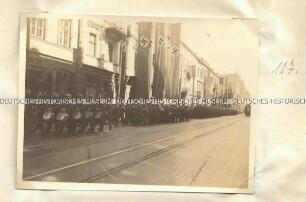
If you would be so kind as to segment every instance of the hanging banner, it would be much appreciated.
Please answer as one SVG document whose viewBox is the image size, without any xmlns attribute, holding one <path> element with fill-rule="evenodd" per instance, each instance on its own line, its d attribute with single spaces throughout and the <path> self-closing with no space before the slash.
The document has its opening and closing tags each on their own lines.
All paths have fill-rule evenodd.
<svg viewBox="0 0 306 202">
<path fill-rule="evenodd" d="M 152 89 L 152 96 L 156 98 L 163 98 L 164 94 L 165 85 L 166 65 L 166 55 L 164 33 L 162 32 L 165 28 L 165 23 L 156 23 L 155 26 L 156 30 L 158 30 L 155 35 L 155 39 L 154 54 L 154 71 Z"/>
<path fill-rule="evenodd" d="M 153 23 L 151 22 L 143 22 L 139 23 L 139 37 L 138 48 L 136 58 L 135 71 L 135 75 L 137 79 L 136 86 L 137 91 L 136 94 L 136 98 L 149 98 L 150 95 L 151 85 L 150 83 L 151 81 L 150 73 L 153 71 L 152 68 L 153 53 L 149 47 L 155 45 L 150 42 L 152 37 L 153 31 Z"/>
<path fill-rule="evenodd" d="M 179 49 L 179 45 L 181 40 L 180 31 L 180 24 L 178 23 L 176 24 L 171 24 L 170 27 L 171 32 L 169 33 L 170 37 L 169 50 L 169 55 L 170 57 L 168 59 L 169 63 L 167 63 L 167 67 L 166 72 L 167 70 L 166 77 L 166 89 L 165 97 L 168 98 L 179 98 L 180 96 L 179 92 L 180 92 L 179 86 L 180 74 L 180 64 Z"/>
</svg>

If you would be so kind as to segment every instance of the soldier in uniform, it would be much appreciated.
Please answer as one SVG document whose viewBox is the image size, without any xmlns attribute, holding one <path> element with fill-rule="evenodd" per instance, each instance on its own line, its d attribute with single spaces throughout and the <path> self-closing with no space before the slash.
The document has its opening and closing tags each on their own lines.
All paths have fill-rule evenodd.
<svg viewBox="0 0 306 202">
<path fill-rule="evenodd" d="M 25 107 L 24 118 L 25 116 L 24 123 L 24 128 L 25 134 L 30 133 L 32 132 L 32 128 L 34 120 L 33 113 L 33 108 L 32 104 L 26 104 Z M 30 90 L 26 90 L 25 97 L 27 99 L 32 99 L 32 95 Z"/>
<path fill-rule="evenodd" d="M 174 122 L 178 122 L 179 120 L 179 105 L 174 105 L 176 106 L 173 106 Z"/>
<path fill-rule="evenodd" d="M 44 103 L 46 104 L 41 105 L 42 114 L 43 126 L 43 132 L 42 130 L 43 136 L 46 136 L 50 131 L 53 125 L 54 119 L 54 113 L 50 104 Z M 44 99 L 48 99 L 48 94 L 47 92 L 43 92 L 42 94 L 42 98 Z"/>
<path fill-rule="evenodd" d="M 118 109 L 120 121 L 121 121 L 123 128 L 125 125 L 125 108 L 124 104 L 119 104 L 119 109 Z"/>
<path fill-rule="evenodd" d="M 165 118 L 164 119 L 164 123 L 170 123 L 171 121 L 171 115 L 170 106 L 168 105 L 164 105 L 164 114 Z"/>
<path fill-rule="evenodd" d="M 44 124 L 44 128 L 43 135 L 46 136 L 50 131 L 53 125 L 54 119 L 54 112 L 53 114 L 52 109 L 50 106 L 48 109 L 47 107 L 43 115 Z"/>
<path fill-rule="evenodd" d="M 148 124 L 149 125 L 153 125 L 154 123 L 154 115 L 153 117 L 154 113 L 154 105 L 148 104 L 147 109 Z"/>
<path fill-rule="evenodd" d="M 75 109 L 76 108 L 72 105 L 74 104 L 64 104 L 63 103 L 62 108 L 65 108 L 65 110 L 68 116 L 67 123 L 68 131 L 68 135 L 73 135 L 72 126 L 73 121 L 73 117 L 72 116 Z M 71 99 L 72 99 L 72 95 L 68 93 L 68 94 L 63 95 L 65 96 L 63 97 L 68 100 Z"/>
<path fill-rule="evenodd" d="M 75 133 L 74 134 L 78 132 L 78 127 L 80 126 L 81 128 L 82 118 L 83 118 L 82 116 L 83 110 L 84 112 L 85 105 L 83 105 L 82 103 L 79 103 L 75 104 L 74 108 L 73 112 L 74 110 L 73 116 L 76 116 L 71 118 L 74 118 L 74 122 L 71 126 L 71 133 Z M 76 99 L 80 100 L 83 99 L 83 94 L 80 93 L 76 95 Z"/>
<path fill-rule="evenodd" d="M 141 111 L 142 117 L 141 115 L 142 119 L 141 119 L 142 121 L 142 125 L 148 125 L 149 123 L 148 107 L 146 104 L 142 104 L 144 105 L 141 105 Z"/>
<path fill-rule="evenodd" d="M 130 117 L 131 115 L 130 119 L 131 117 L 131 123 L 133 126 L 137 126 L 138 124 L 139 119 L 139 115 L 138 106 L 134 104 L 132 105 L 131 106 L 131 112 Z"/>
<path fill-rule="evenodd" d="M 113 105 L 112 108 L 112 113 L 113 117 L 114 127 L 118 127 L 119 120 L 120 116 L 119 108 L 119 104 L 115 104 L 117 105 Z"/>
<path fill-rule="evenodd" d="M 186 121 L 190 121 L 191 119 L 191 107 L 190 106 L 186 106 Z"/>
<path fill-rule="evenodd" d="M 71 109 L 68 106 L 67 108 L 67 104 L 61 103 L 62 104 L 58 104 L 55 108 L 56 108 L 55 111 L 56 111 L 55 120 L 54 124 L 56 128 L 56 136 L 61 135 L 64 129 L 67 124 L 68 120 L 70 119 L 69 115 Z M 71 95 L 69 94 L 65 94 L 64 97 L 66 99 L 70 99 L 71 97 Z M 57 93 L 53 95 L 58 99 L 58 95 Z"/>
<path fill-rule="evenodd" d="M 104 126 L 106 122 L 107 117 L 106 116 L 106 110 L 104 105 L 102 103 L 100 106 L 99 104 L 99 109 L 97 110 L 100 110 L 101 114 L 100 120 L 99 118 L 98 121 L 97 125 L 98 123 L 99 125 L 99 131 L 102 133 L 104 130 Z"/>
<path fill-rule="evenodd" d="M 37 129 L 41 131 L 42 132 L 44 128 L 42 114 L 43 116 L 44 110 L 44 106 L 39 104 L 35 104 L 33 110 L 34 120 L 33 127 L 32 131 L 35 133 Z M 36 97 L 36 99 L 42 99 L 42 97 L 43 95 L 41 91 L 38 91 Z"/>
<path fill-rule="evenodd" d="M 152 105 L 152 120 L 153 124 L 159 124 L 159 108 L 158 110 L 159 106 L 160 105 Z"/>
<path fill-rule="evenodd" d="M 130 104 L 129 104 L 125 106 L 125 117 L 124 121 L 125 125 L 129 125 L 127 124 L 131 123 L 132 113 L 132 108 Z"/>
<path fill-rule="evenodd" d="M 122 104 L 117 104 L 113 106 L 112 109 L 113 114 L 114 112 L 113 116 L 114 126 L 117 127 L 118 127 L 119 121 L 119 120 L 121 121 L 123 126 L 125 125 L 124 110 L 124 105 Z"/>
<path fill-rule="evenodd" d="M 94 127 L 93 125 L 94 123 L 92 108 L 93 108 L 93 104 L 86 104 L 86 106 L 84 106 L 82 113 L 82 118 L 83 116 L 81 123 L 81 133 L 84 134 L 88 125 L 89 123 L 90 125 L 90 131 L 92 131 Z M 95 97 L 92 95 L 87 98 L 92 99 Z"/>
<path fill-rule="evenodd" d="M 183 110 L 184 106 L 182 104 L 180 107 L 179 105 L 178 112 L 179 122 L 183 122 L 184 120 L 184 115 Z"/>
<path fill-rule="evenodd" d="M 61 105 L 57 104 L 55 104 L 52 106 L 53 110 L 53 111 L 55 115 L 60 111 Z M 53 91 L 51 98 L 54 99 L 59 99 L 59 97 L 58 93 L 54 92 Z"/>
<path fill-rule="evenodd" d="M 112 125 L 114 121 L 114 106 L 109 104 L 105 105 L 105 123 L 107 122 L 109 126 L 109 131 L 113 130 L 112 129 Z"/>
</svg>

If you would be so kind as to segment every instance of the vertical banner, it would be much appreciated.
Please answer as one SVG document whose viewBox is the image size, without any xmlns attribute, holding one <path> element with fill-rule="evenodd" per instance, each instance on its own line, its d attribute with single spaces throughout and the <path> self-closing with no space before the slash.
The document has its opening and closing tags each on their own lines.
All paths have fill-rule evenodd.
<svg viewBox="0 0 306 202">
<path fill-rule="evenodd" d="M 154 68 L 153 94 L 154 97 L 159 98 L 180 98 L 179 92 L 180 60 L 180 50 L 179 52 L 180 44 L 180 24 L 156 23 L 155 47 Z"/>
<path fill-rule="evenodd" d="M 180 46 L 180 33 L 181 35 L 180 29 L 181 27 L 179 23 L 175 24 L 171 24 L 171 47 L 170 52 L 171 58 L 171 64 L 168 69 L 169 70 L 168 75 L 168 79 L 169 85 L 167 85 L 167 91 L 169 92 L 168 96 L 171 98 L 178 98 L 180 97 L 179 93 L 179 89 L 180 63 L 180 50 L 179 52 Z"/>
<path fill-rule="evenodd" d="M 153 81 L 152 88 L 152 96 L 156 98 L 163 98 L 164 90 L 165 75 L 164 66 L 165 53 L 164 49 L 165 45 L 165 38 L 164 31 L 165 23 L 155 23 L 155 38 L 154 42 L 155 44 L 154 55 L 154 59 L 153 63 L 154 67 Z"/>
<path fill-rule="evenodd" d="M 139 36 L 138 53 L 136 57 L 136 61 L 135 74 L 137 79 L 136 84 L 136 97 L 141 98 L 148 98 L 149 96 L 150 80 L 151 65 L 149 64 L 152 59 L 153 55 L 151 50 L 152 43 L 151 36 L 152 32 L 153 24 L 152 22 L 140 22 L 139 25 Z"/>
</svg>

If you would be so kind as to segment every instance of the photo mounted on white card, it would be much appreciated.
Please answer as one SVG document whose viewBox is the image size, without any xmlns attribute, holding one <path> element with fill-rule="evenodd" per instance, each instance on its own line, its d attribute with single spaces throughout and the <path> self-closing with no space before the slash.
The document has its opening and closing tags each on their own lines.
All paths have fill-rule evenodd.
<svg viewBox="0 0 306 202">
<path fill-rule="evenodd" d="M 87 15 L 32 13 L 22 13 L 20 29 L 20 98 L 26 98 L 27 104 L 19 106 L 19 112 L 17 166 L 17 188 L 24 189 L 150 191 L 188 192 L 253 193 L 254 182 L 255 142 L 253 130 L 254 121 L 251 106 L 244 103 L 228 103 L 220 101 L 256 98 L 257 87 L 259 24 L 257 19 L 212 19 Z"/>
</svg>

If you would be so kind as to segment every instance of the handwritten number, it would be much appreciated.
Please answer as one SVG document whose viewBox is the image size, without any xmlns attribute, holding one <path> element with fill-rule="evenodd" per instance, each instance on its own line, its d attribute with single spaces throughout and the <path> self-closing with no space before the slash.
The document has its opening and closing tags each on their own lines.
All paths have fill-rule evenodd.
<svg viewBox="0 0 306 202">
<path fill-rule="evenodd" d="M 283 62 L 282 60 L 277 67 L 277 68 L 274 69 L 271 73 L 272 74 L 278 75 L 277 74 L 283 75 L 285 73 L 289 74 L 289 75 L 293 73 L 291 72 L 295 72 L 297 74 L 298 71 L 294 68 L 294 60 L 293 58 L 288 66 L 291 66 L 287 68 L 288 61 Z"/>
</svg>

